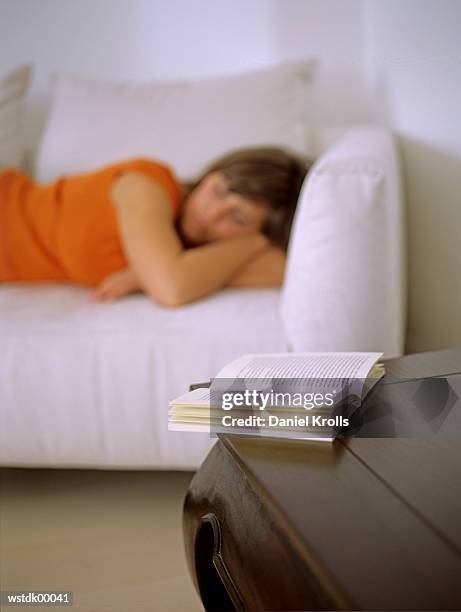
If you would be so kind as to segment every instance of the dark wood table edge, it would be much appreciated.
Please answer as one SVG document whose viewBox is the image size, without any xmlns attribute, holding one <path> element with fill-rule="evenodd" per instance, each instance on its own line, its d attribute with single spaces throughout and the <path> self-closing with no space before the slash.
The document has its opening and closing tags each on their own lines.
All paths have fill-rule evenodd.
<svg viewBox="0 0 461 612">
<path fill-rule="evenodd" d="M 286 538 L 292 542 L 297 554 L 313 569 L 316 580 L 330 592 L 334 594 L 334 600 L 330 609 L 354 610 L 353 604 L 344 593 L 339 590 L 322 567 L 318 566 L 314 557 L 309 555 L 294 525 L 286 518 L 270 492 L 257 479 L 244 463 L 232 444 L 232 436 L 219 435 L 216 445 L 231 457 L 241 474 L 249 484 L 255 493 L 264 493 L 265 499 L 270 501 L 270 511 L 276 521 L 278 528 L 290 537 Z M 421 521 L 426 522 L 427 527 L 433 529 L 432 525 L 426 521 L 423 516 L 384 479 L 366 464 L 354 450 L 348 447 L 348 439 L 339 439 L 334 443 L 344 452 L 349 453 L 358 461 L 395 496 Z M 196 569 L 191 551 L 187 544 L 191 537 L 191 525 L 187 518 L 191 511 L 189 494 L 184 501 L 184 540 L 186 544 L 187 558 L 190 573 L 193 579 L 197 592 L 201 595 L 200 590 L 196 577 Z M 419 353 L 385 361 L 388 372 L 397 377 L 402 374 L 401 366 L 413 363 L 414 358 L 421 358 L 422 362 L 432 358 L 440 352 L 433 351 L 429 353 Z M 239 598 L 238 591 L 229 573 L 228 580 L 229 586 L 237 592 L 235 600 L 231 602 L 235 609 L 246 609 L 243 599 Z M 431 372 L 430 376 L 442 376 L 460 371 L 454 367 L 449 371 L 444 371 L 442 367 L 438 373 Z M 445 352 L 461 358 L 461 349 L 451 349 Z M 404 366 L 403 376 L 419 375 L 416 372 L 406 371 Z M 191 540 L 197 539 L 198 524 Z M 216 550 L 218 563 L 223 563 L 219 558 L 219 550 Z M 453 550 L 459 557 L 459 550 Z M 226 573 L 225 563 L 222 573 Z M 436 531 L 436 536 L 440 537 L 440 533 Z"/>
</svg>

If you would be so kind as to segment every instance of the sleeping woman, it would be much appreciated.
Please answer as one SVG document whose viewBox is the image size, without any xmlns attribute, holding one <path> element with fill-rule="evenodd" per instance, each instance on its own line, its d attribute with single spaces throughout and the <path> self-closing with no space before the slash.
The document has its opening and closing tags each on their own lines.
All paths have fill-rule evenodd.
<svg viewBox="0 0 461 612">
<path fill-rule="evenodd" d="M 111 165 L 94 172 L 61 178 L 49 185 L 39 185 L 19 170 L 9 169 L 0 172 L 0 282 L 27 281 L 70 282 L 94 287 L 94 299 L 114 299 L 135 291 L 143 291 L 159 304 L 174 307 L 193 301 L 226 286 L 278 286 L 283 280 L 286 247 L 297 200 L 309 164 L 289 152 L 272 147 L 238 150 L 222 157 L 206 169 L 194 184 L 180 184 L 168 167 L 156 161 L 145 159 L 136 159 Z"/>
</svg>

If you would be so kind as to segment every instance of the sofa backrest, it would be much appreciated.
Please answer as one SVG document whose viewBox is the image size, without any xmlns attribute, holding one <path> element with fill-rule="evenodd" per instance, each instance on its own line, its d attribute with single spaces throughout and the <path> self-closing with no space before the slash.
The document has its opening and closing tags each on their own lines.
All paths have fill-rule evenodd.
<svg viewBox="0 0 461 612">
<path fill-rule="evenodd" d="M 84 172 L 124 159 L 140 157 L 152 157 L 170 164 L 181 180 L 190 180 L 200 173 L 215 158 L 235 148 L 268 144 L 287 147 L 300 154 L 309 155 L 311 147 L 308 97 L 313 66 L 311 60 L 297 60 L 232 76 L 189 81 L 138 83 L 108 82 L 62 74 L 54 77 L 52 101 L 44 134 L 38 153 L 36 177 L 45 183 L 60 175 Z"/>
</svg>

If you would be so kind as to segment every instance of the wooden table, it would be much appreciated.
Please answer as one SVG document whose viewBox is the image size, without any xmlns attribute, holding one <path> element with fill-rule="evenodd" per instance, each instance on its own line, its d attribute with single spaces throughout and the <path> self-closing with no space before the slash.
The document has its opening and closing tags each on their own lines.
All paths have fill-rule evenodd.
<svg viewBox="0 0 461 612">
<path fill-rule="evenodd" d="M 238 437 L 221 437 L 193 479 L 185 501 L 184 528 L 186 551 L 190 571 L 206 610 L 461 610 L 461 402 L 457 400 L 449 415 L 449 429 L 424 438 L 357 438 L 339 439 L 332 445 Z M 386 362 L 387 377 L 432 377 L 461 371 L 461 348 L 448 351 L 407 356 Z"/>
</svg>

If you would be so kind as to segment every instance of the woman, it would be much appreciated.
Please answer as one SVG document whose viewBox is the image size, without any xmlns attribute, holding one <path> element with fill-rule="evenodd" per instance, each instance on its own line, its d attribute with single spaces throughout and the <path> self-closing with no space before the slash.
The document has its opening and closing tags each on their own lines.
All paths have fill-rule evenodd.
<svg viewBox="0 0 461 612">
<path fill-rule="evenodd" d="M 291 223 L 307 164 L 282 149 L 265 147 L 239 150 L 222 157 L 209 167 L 194 184 L 180 185 L 168 167 L 152 160 L 136 159 L 112 165 L 92 173 L 62 178 L 49 185 L 38 185 L 18 170 L 7 170 L 0 174 L 0 281 L 63 281 L 95 286 L 94 299 L 112 299 L 140 289 L 158 303 L 168 306 L 178 306 L 202 297 L 224 286 L 278 285 L 282 282 L 286 247 Z"/>
</svg>

